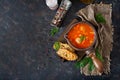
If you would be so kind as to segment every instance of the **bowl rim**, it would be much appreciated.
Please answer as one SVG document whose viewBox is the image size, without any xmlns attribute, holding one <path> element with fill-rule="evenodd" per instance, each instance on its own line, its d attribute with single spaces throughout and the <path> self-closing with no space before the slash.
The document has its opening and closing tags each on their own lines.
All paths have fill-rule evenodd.
<svg viewBox="0 0 120 80">
<path fill-rule="evenodd" d="M 92 24 L 86 21 L 82 21 L 75 23 L 71 25 L 69 29 L 68 29 L 64 35 L 64 37 L 69 45 L 74 49 L 78 51 L 85 51 L 89 49 L 92 49 L 94 45 L 96 42 L 97 38 L 97 34 L 95 29 Z M 94 30 L 95 36 L 94 42 L 87 48 L 78 48 L 72 45 L 72 44 L 67 37 L 67 35 L 69 32 L 75 25 L 80 24 L 81 23 L 85 23 L 89 25 L 90 25 L 90 27 Z"/>
</svg>

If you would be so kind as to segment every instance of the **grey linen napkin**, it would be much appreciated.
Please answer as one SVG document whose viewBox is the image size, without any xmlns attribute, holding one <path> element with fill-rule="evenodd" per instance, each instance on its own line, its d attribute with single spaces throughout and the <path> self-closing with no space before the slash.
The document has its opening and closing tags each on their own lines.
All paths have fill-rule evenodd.
<svg viewBox="0 0 120 80">
<path fill-rule="evenodd" d="M 102 3 L 98 4 L 91 4 L 82 9 L 81 9 L 77 12 L 77 16 L 78 16 L 84 21 L 88 21 L 95 25 L 96 29 L 97 27 L 98 39 L 95 45 L 95 49 L 96 47 L 98 48 L 100 53 L 103 57 L 104 61 L 103 63 L 104 67 L 104 73 L 107 74 L 110 72 L 110 52 L 112 51 L 113 35 L 113 27 L 111 17 L 112 9 L 111 5 L 112 6 L 111 4 L 105 4 Z M 100 75 L 98 71 L 95 68 L 94 70 L 90 72 L 88 69 L 88 65 L 87 65 L 83 68 L 80 69 L 81 73 L 89 76 L 90 75 Z M 106 21 L 106 23 L 105 24 L 101 23 L 99 23 L 95 20 L 95 16 L 97 13 L 101 13 L 104 17 Z"/>
</svg>

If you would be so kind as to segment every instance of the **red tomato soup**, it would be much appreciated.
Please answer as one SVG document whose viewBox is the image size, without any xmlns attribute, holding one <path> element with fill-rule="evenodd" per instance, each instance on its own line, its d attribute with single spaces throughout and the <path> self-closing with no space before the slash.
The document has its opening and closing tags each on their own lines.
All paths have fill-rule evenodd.
<svg viewBox="0 0 120 80">
<path fill-rule="evenodd" d="M 67 37 L 70 42 L 74 47 L 79 48 L 87 48 L 91 46 L 94 42 L 95 38 L 95 31 L 94 30 L 89 24 L 85 23 L 79 23 L 77 24 L 71 28 L 72 29 L 68 32 L 68 36 Z"/>
</svg>

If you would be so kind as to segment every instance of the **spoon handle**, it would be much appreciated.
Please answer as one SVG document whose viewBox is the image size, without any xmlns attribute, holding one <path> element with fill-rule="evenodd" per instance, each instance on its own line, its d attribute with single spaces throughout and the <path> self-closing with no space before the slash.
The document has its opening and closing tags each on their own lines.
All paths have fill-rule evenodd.
<svg viewBox="0 0 120 80">
<path fill-rule="evenodd" d="M 103 63 L 95 56 L 94 52 L 93 52 L 89 54 L 89 58 L 90 56 L 95 66 L 100 73 L 103 73 Z"/>
</svg>

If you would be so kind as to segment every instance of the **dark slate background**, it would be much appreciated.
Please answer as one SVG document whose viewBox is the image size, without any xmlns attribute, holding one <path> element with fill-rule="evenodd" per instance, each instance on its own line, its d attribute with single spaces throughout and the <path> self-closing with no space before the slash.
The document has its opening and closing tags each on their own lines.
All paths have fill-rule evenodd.
<svg viewBox="0 0 120 80">
<path fill-rule="evenodd" d="M 103 0 L 104 3 L 112 3 L 113 7 L 113 14 L 112 19 L 113 17 L 114 32 L 115 30 L 114 37 L 114 43 L 113 50 L 111 53 L 111 73 L 108 75 L 104 75 L 101 77 L 95 76 L 97 77 L 84 77 L 86 76 L 80 74 L 79 69 L 76 69 L 73 62 L 62 62 L 55 53 L 55 52 L 52 48 L 52 46 L 55 41 L 65 28 L 67 24 L 69 24 L 75 17 L 75 13 L 80 9 L 86 6 L 87 5 L 81 4 L 79 0 L 71 0 L 73 4 L 70 10 L 65 18 L 59 33 L 53 37 L 52 38 L 49 34 L 51 28 L 50 23 L 55 14 L 56 11 L 52 11 L 46 6 L 45 1 L 46 0 L 0 0 L 0 80 L 120 80 L 120 44 L 119 46 L 120 40 L 120 25 L 119 27 L 120 21 L 120 1 L 118 0 Z M 95 2 L 99 2 L 102 0 L 95 0 Z"/>
</svg>

